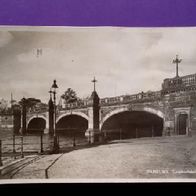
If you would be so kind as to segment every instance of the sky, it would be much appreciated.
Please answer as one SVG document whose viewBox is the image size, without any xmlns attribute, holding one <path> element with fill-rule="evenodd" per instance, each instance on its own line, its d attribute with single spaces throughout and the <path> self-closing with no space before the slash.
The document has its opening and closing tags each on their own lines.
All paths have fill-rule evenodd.
<svg viewBox="0 0 196 196">
<path fill-rule="evenodd" d="M 33 97 L 41 99 L 44 102 L 48 102 L 49 96 L 48 92 L 55 78 L 58 82 L 58 99 L 68 87 L 76 91 L 78 97 L 84 98 L 90 95 L 93 90 L 93 85 L 91 81 L 95 75 L 98 81 L 96 85 L 96 90 L 101 98 L 129 94 L 133 94 L 141 92 L 161 90 L 161 84 L 165 78 L 171 78 L 175 76 L 175 66 L 172 62 L 177 53 L 182 60 L 179 66 L 179 75 L 181 76 L 196 73 L 196 28 L 189 27 L 183 28 L 139 28 L 105 27 L 81 28 L 71 27 L 0 27 L 0 98 L 9 99 L 12 92 L 14 99 L 19 100 L 23 97 Z M 38 54 L 37 49 L 41 49 L 42 52 Z"/>
</svg>

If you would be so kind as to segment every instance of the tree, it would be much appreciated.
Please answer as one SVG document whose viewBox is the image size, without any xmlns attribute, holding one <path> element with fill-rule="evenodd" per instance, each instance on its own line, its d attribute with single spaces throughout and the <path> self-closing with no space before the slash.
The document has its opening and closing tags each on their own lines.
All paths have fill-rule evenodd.
<svg viewBox="0 0 196 196">
<path fill-rule="evenodd" d="M 76 92 L 70 88 L 68 88 L 65 92 L 61 97 L 61 98 L 65 100 L 66 103 L 72 103 L 77 101 L 78 100 Z"/>
<path fill-rule="evenodd" d="M 30 108 L 34 108 L 33 107 L 37 105 L 35 104 L 41 103 L 41 100 L 40 99 L 32 98 L 25 98 L 21 99 L 22 100 L 18 103 L 22 106 L 24 104 L 28 109 Z"/>
<path fill-rule="evenodd" d="M 0 102 L 0 110 L 1 112 L 5 112 L 7 110 L 8 106 L 8 101 L 7 101 L 3 99 L 1 99 Z"/>
</svg>

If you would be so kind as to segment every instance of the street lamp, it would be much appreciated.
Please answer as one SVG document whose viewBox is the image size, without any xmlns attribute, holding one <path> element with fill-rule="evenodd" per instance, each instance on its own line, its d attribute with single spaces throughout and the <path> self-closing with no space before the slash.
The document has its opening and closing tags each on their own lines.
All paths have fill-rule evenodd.
<svg viewBox="0 0 196 196">
<path fill-rule="evenodd" d="M 13 151 L 14 159 L 16 159 L 15 154 L 16 153 L 15 146 L 15 128 L 14 123 L 15 125 L 14 120 L 15 116 L 14 112 L 13 101 L 12 92 L 11 94 L 11 107 L 12 119 L 13 129 L 12 127 L 13 131 L 12 130 L 13 138 Z"/>
<path fill-rule="evenodd" d="M 54 80 L 51 88 L 50 93 L 54 94 L 53 95 L 54 103 L 54 132 L 53 137 L 54 141 L 53 148 L 53 152 L 56 153 L 59 151 L 59 147 L 57 139 L 56 130 L 56 92 L 57 94 L 56 90 L 58 87 L 56 83 L 56 80 Z"/>
<path fill-rule="evenodd" d="M 25 104 L 26 99 L 23 97 L 21 101 L 22 107 L 22 113 L 21 111 L 22 115 L 22 125 L 21 134 L 23 135 L 26 131 L 26 102 Z"/>
</svg>

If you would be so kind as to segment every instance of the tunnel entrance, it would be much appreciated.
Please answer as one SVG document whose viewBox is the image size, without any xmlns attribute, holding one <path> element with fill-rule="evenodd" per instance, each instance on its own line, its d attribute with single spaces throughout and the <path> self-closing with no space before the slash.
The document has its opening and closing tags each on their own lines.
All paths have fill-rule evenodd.
<svg viewBox="0 0 196 196">
<path fill-rule="evenodd" d="M 30 121 L 27 128 L 27 133 L 34 134 L 36 134 L 43 133 L 45 128 L 46 128 L 46 120 L 42 118 L 36 117 L 38 118 L 34 118 L 31 120 Z"/>
<path fill-rule="evenodd" d="M 142 111 L 125 111 L 127 112 L 122 112 L 114 115 L 107 119 L 104 123 L 102 127 L 102 130 L 106 138 L 110 140 L 119 139 L 137 138 L 146 137 L 151 137 L 162 136 L 163 124 L 163 119 L 156 115 L 148 112 Z"/>
<path fill-rule="evenodd" d="M 63 117 L 58 121 L 56 126 L 57 134 L 60 135 L 70 136 L 70 137 L 74 136 L 82 138 L 85 138 L 85 132 L 88 128 L 88 121 L 84 118 L 78 115 L 70 115 Z"/>
</svg>

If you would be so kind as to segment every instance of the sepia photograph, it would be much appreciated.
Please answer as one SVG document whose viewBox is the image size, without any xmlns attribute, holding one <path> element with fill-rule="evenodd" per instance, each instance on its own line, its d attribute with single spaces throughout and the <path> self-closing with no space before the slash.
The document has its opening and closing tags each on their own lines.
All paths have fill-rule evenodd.
<svg viewBox="0 0 196 196">
<path fill-rule="evenodd" d="M 83 182 L 137 182 L 196 181 L 196 57 L 196 27 L 143 28 L 139 27 L 80 27 L 0 26 L 0 183 L 33 182 Z"/>
</svg>

